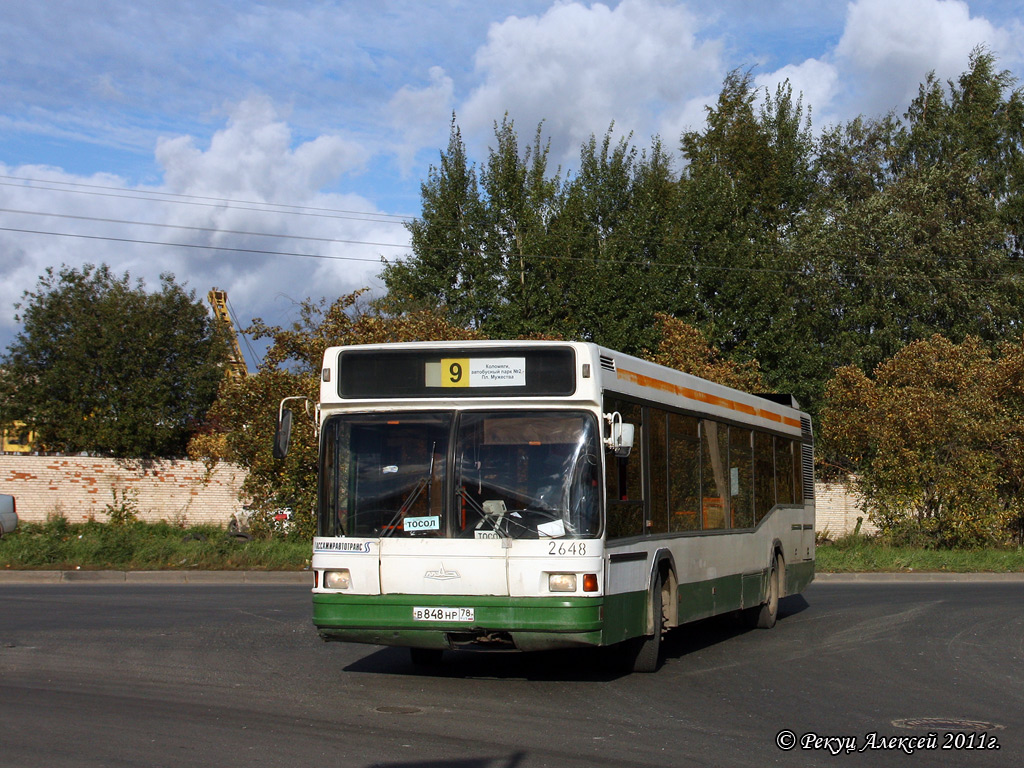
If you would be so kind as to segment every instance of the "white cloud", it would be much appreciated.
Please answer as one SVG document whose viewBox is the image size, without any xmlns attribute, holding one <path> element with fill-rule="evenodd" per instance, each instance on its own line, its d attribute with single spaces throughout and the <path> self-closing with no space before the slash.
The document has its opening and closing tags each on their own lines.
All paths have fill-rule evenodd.
<svg viewBox="0 0 1024 768">
<path fill-rule="evenodd" d="M 959 0 L 858 0 L 849 6 L 845 29 L 836 49 L 836 57 L 845 74 L 858 83 L 849 95 L 856 100 L 858 111 L 865 114 L 883 114 L 893 108 L 902 112 L 916 94 L 918 86 L 932 70 L 940 80 L 955 78 L 966 69 L 970 52 L 978 45 L 985 45 L 1002 56 L 1019 57 L 1022 45 L 1008 29 L 997 27 L 985 18 L 972 15 L 968 4 Z"/>
<path fill-rule="evenodd" d="M 773 72 L 755 76 L 755 84 L 760 89 L 767 89 L 773 96 L 778 85 L 788 80 L 795 98 L 802 97 L 805 116 L 809 107 L 812 111 L 812 123 L 816 130 L 835 120 L 831 112 L 833 101 L 837 95 L 840 82 L 840 74 L 834 65 L 818 59 L 809 59 L 799 64 L 785 66 Z"/>
<path fill-rule="evenodd" d="M 403 138 L 401 146 L 397 148 L 400 166 L 404 175 L 412 170 L 416 153 L 424 147 L 440 147 L 446 145 L 449 120 L 454 108 L 454 83 L 442 67 L 434 66 L 429 69 L 430 84 L 421 88 L 403 86 L 389 101 L 387 109 L 392 124 Z"/>
<path fill-rule="evenodd" d="M 173 191 L 194 194 L 221 194 L 229 191 L 233 194 L 257 195 L 267 200 L 295 200 L 297 195 L 306 196 L 343 175 L 360 169 L 365 161 L 365 150 L 357 144 L 332 135 L 321 136 L 292 150 L 292 136 L 288 125 L 279 119 L 276 109 L 268 98 L 257 96 L 243 101 L 232 110 L 227 127 L 214 133 L 207 151 L 197 149 L 193 138 L 188 136 L 158 140 L 155 158 L 164 169 L 166 184 Z"/>
<path fill-rule="evenodd" d="M 493 124 L 507 112 L 526 135 L 543 119 L 545 133 L 552 136 L 553 158 L 572 157 L 591 134 L 602 134 L 614 120 L 617 134 L 632 131 L 642 145 L 651 134 L 677 130 L 682 117 L 694 112 L 689 99 L 721 81 L 720 43 L 698 40 L 698 22 L 685 6 L 646 0 L 624 0 L 613 8 L 600 3 L 560 2 L 539 16 L 511 17 L 491 25 L 485 44 L 476 53 L 476 70 L 481 82 L 458 109 L 459 123 L 477 135 L 488 135 Z M 662 137 L 674 142 L 676 135 Z"/>
<path fill-rule="evenodd" d="M 172 272 L 202 297 L 214 286 L 227 290 L 243 326 L 255 315 L 277 325 L 295 318 L 294 303 L 308 297 L 336 297 L 369 284 L 379 292 L 380 255 L 394 257 L 407 251 L 383 244 L 407 245 L 408 236 L 399 219 L 381 214 L 361 195 L 320 191 L 362 168 L 366 158 L 361 146 L 338 136 L 326 135 L 297 144 L 269 100 L 255 97 L 239 104 L 204 149 L 190 136 L 162 140 L 155 155 L 165 174 L 162 186 L 128 188 L 125 179 L 108 175 L 81 177 L 52 168 L 0 166 L 1 175 L 41 180 L 22 186 L 0 185 L 0 207 L 46 215 L 6 215 L 3 223 L 9 228 L 52 233 L 43 235 L 0 231 L 0 248 L 5 253 L 4 280 L 0 286 L 0 338 L 10 339 L 16 330 L 13 305 L 49 266 L 108 263 L 117 274 L 126 271 L 155 288 L 160 273 Z M 141 241 L 180 244 L 176 247 L 152 245 Z M 44 191 L 42 186 L 65 188 L 64 192 Z"/>
</svg>

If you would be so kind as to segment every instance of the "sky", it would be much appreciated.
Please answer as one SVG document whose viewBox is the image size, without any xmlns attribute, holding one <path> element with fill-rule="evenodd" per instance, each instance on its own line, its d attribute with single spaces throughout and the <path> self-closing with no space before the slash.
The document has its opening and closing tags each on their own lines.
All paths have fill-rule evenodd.
<svg viewBox="0 0 1024 768">
<path fill-rule="evenodd" d="M 303 298 L 332 299 L 364 286 L 381 296 L 380 263 L 409 255 L 407 222 L 420 211 L 420 186 L 446 146 L 454 114 L 473 161 L 485 161 L 496 123 L 507 114 L 525 142 L 542 121 L 552 163 L 571 173 L 583 143 L 610 128 L 645 148 L 656 135 L 672 150 L 685 130 L 699 130 L 729 71 L 750 69 L 759 87 L 772 89 L 787 78 L 810 108 L 815 131 L 863 115 L 902 114 L 929 71 L 952 80 L 965 70 L 971 50 L 986 45 L 1002 67 L 1024 80 L 1024 5 L 1017 0 L 574 0 L 436 0 L 147 0 L 6 0 L 0 6 L 0 350 L 6 349 L 20 329 L 16 306 L 47 269 L 105 263 L 154 289 L 165 272 L 203 298 L 212 286 L 227 291 L 235 322 L 243 328 L 256 316 L 273 325 L 290 325 Z M 260 346 L 244 347 L 251 367 L 259 360 Z"/>
</svg>

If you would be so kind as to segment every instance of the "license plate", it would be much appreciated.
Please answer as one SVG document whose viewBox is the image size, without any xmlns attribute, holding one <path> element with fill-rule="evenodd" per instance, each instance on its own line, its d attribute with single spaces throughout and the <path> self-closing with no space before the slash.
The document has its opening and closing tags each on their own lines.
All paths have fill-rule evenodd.
<svg viewBox="0 0 1024 768">
<path fill-rule="evenodd" d="M 474 621 L 474 608 L 460 607 L 433 607 L 413 607 L 413 619 L 417 621 L 436 621 L 459 622 L 469 622 Z"/>
</svg>

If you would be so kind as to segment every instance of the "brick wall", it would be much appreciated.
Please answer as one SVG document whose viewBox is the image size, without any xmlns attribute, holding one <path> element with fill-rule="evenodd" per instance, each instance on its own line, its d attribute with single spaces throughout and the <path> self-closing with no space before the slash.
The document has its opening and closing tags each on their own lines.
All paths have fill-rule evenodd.
<svg viewBox="0 0 1024 768">
<path fill-rule="evenodd" d="M 47 516 L 59 511 L 71 522 L 79 522 L 93 517 L 99 521 L 106 521 L 106 507 L 114 501 L 113 492 L 134 494 L 141 519 L 151 521 L 226 524 L 241 507 L 239 491 L 245 472 L 235 465 L 220 463 L 209 474 L 201 462 L 182 460 L 166 460 L 147 466 L 120 463 L 110 459 L 68 456 L 0 455 L 0 492 L 16 495 L 19 517 L 26 522 L 44 522 Z M 861 532 L 872 533 L 877 530 L 860 509 L 858 497 L 841 483 L 816 483 L 816 530 L 833 538 L 854 531 L 858 517 L 864 517 Z"/>
<path fill-rule="evenodd" d="M 868 518 L 867 514 L 862 510 L 860 497 L 842 483 L 816 483 L 816 512 L 815 527 L 817 532 L 825 534 L 828 538 L 833 539 L 855 531 L 858 516 L 863 518 L 860 529 L 862 533 L 869 534 L 876 533 L 878 529 Z"/>
<path fill-rule="evenodd" d="M 185 460 L 164 460 L 148 465 L 118 462 L 110 459 L 75 456 L 46 456 L 2 455 L 0 459 L 0 491 L 16 496 L 19 519 L 28 522 L 44 522 L 50 514 L 61 513 L 71 522 L 81 522 L 92 517 L 101 522 L 107 520 L 106 509 L 114 500 L 115 490 L 119 499 L 126 490 L 130 499 L 134 499 L 140 518 L 147 521 L 227 524 L 232 514 L 241 508 L 239 490 L 245 472 L 235 465 L 220 463 L 208 474 L 204 463 Z"/>
</svg>

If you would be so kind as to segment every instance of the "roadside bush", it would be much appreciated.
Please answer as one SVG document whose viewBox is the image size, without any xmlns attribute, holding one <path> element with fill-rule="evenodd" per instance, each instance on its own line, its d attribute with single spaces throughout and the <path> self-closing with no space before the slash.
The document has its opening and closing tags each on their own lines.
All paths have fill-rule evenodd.
<svg viewBox="0 0 1024 768">
<path fill-rule="evenodd" d="M 978 338 L 969 337 L 958 345 L 938 335 L 909 345 L 876 368 L 872 379 L 853 365 L 839 369 L 827 388 L 822 422 L 823 450 L 855 476 L 854 484 L 863 496 L 865 510 L 892 544 L 946 548 L 1020 544 L 1022 493 L 1024 486 L 1024 424 L 1024 344 L 1004 344 L 996 357 Z"/>
</svg>

